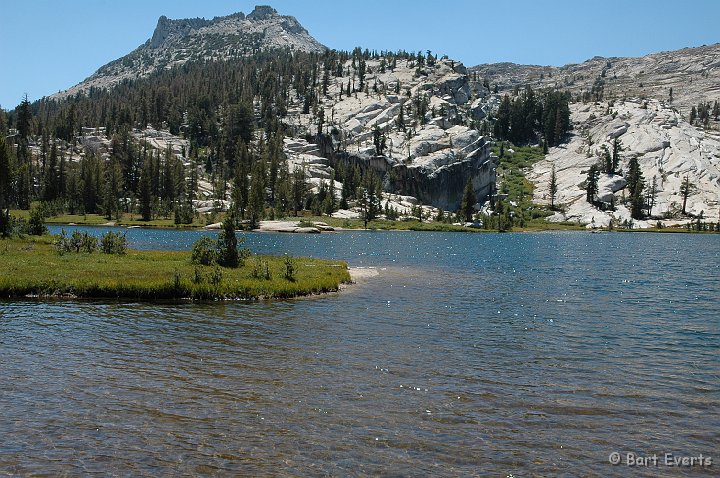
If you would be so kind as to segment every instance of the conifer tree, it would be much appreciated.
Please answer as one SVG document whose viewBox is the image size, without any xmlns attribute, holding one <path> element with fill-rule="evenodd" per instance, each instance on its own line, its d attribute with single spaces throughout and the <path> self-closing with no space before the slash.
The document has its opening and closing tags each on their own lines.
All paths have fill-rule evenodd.
<svg viewBox="0 0 720 478">
<path fill-rule="evenodd" d="M 32 121 L 32 115 L 31 106 L 27 96 L 26 93 L 17 109 L 17 117 L 16 124 L 20 141 L 27 142 L 31 133 Z"/>
<path fill-rule="evenodd" d="M 648 208 L 648 216 L 651 216 L 656 201 L 657 195 L 657 177 L 654 175 L 651 184 L 646 200 L 646 204 Z"/>
<path fill-rule="evenodd" d="M 10 234 L 10 215 L 9 217 L 10 204 L 13 193 L 12 189 L 14 173 L 14 159 L 12 155 L 12 150 L 6 142 L 4 133 L 0 132 L 0 234 L 4 237 Z"/>
<path fill-rule="evenodd" d="M 120 210 L 119 201 L 122 194 L 122 169 L 116 160 L 112 160 L 105 167 L 104 208 L 106 218 L 110 220 L 114 218 L 119 219 Z"/>
<path fill-rule="evenodd" d="M 265 184 L 264 169 L 261 161 L 256 161 L 253 167 L 248 200 L 247 213 L 251 228 L 257 228 L 263 216 L 263 212 L 265 199 Z"/>
<path fill-rule="evenodd" d="M 292 202 L 293 212 L 296 217 L 298 215 L 298 211 L 304 209 L 304 201 L 307 188 L 307 183 L 305 169 L 304 168 L 296 168 L 292 175 Z"/>
<path fill-rule="evenodd" d="M 682 214 L 685 215 L 686 213 L 686 206 L 688 197 L 693 193 L 695 189 L 695 185 L 689 181 L 689 175 L 686 175 L 681 185 L 680 189 L 680 193 L 683 199 Z"/>
<path fill-rule="evenodd" d="M 151 178 L 152 172 L 150 161 L 147 161 L 144 166 L 141 173 L 139 185 L 140 213 L 144 221 L 149 221 L 152 217 L 152 205 L 153 201 L 152 188 L 152 182 Z"/>
<path fill-rule="evenodd" d="M 551 209 L 554 210 L 555 208 L 555 200 L 558 190 L 557 178 L 555 165 L 553 163 L 552 167 L 550 181 L 549 186 L 549 190 L 551 202 Z"/>
<path fill-rule="evenodd" d="M 231 211 L 225 218 L 222 224 L 223 228 L 218 237 L 217 245 L 218 253 L 217 263 L 224 267 L 234 268 L 239 265 L 238 242 L 235 232 L 235 220 L 232 209 Z"/>
<path fill-rule="evenodd" d="M 644 208 L 644 197 L 643 193 L 644 185 L 643 175 L 640 169 L 639 163 L 636 157 L 631 157 L 628 167 L 628 173 L 626 178 L 628 190 L 630 194 L 631 215 L 634 219 L 638 219 L 642 218 L 642 212 Z"/>
<path fill-rule="evenodd" d="M 53 142 L 50 153 L 44 176 L 45 180 L 44 182 L 43 199 L 46 201 L 53 201 L 59 196 L 60 190 L 57 173 L 57 143 Z"/>
<path fill-rule="evenodd" d="M 586 201 L 594 205 L 595 201 L 595 197 L 598 192 L 598 182 L 600 173 L 599 168 L 594 163 L 590 168 L 588 174 L 586 184 Z"/>
<path fill-rule="evenodd" d="M 613 142 L 612 160 L 610 174 L 614 174 L 617 169 L 619 165 L 620 159 L 620 153 L 623 151 L 622 142 L 616 137 Z"/>
<path fill-rule="evenodd" d="M 463 194 L 461 205 L 461 209 L 465 222 L 471 222 L 473 217 L 474 211 L 474 207 L 476 202 L 476 198 L 471 180 L 468 180 L 466 183 Z"/>
</svg>

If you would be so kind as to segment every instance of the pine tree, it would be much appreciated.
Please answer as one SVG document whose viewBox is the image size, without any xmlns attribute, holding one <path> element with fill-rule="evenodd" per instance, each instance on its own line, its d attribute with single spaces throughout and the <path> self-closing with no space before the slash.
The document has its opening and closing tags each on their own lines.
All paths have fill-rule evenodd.
<svg viewBox="0 0 720 478">
<path fill-rule="evenodd" d="M 218 264 L 224 267 L 234 268 L 239 265 L 238 242 L 235 232 L 235 220 L 232 211 L 225 218 L 223 222 L 223 229 L 218 236 L 217 244 L 218 254 Z"/>
<path fill-rule="evenodd" d="M 620 152 L 623 152 L 622 142 L 616 137 L 613 142 L 612 160 L 610 174 L 614 174 L 617 169 L 619 165 L 620 159 Z"/>
<path fill-rule="evenodd" d="M 632 218 L 637 219 L 641 219 L 643 216 L 643 210 L 645 205 L 643 193 L 644 186 L 644 182 L 642 179 L 636 183 L 635 188 L 631 192 L 631 214 Z"/>
<path fill-rule="evenodd" d="M 59 194 L 62 198 L 66 196 L 67 188 L 67 169 L 66 162 L 65 153 L 64 151 L 61 153 L 60 160 L 58 178 Z"/>
<path fill-rule="evenodd" d="M 606 145 L 601 146 L 602 151 L 601 155 L 602 157 L 602 161 L 604 165 L 604 170 L 606 174 L 613 174 L 613 163 L 612 156 Z"/>
<path fill-rule="evenodd" d="M 646 199 L 646 203 L 648 208 L 648 216 L 652 216 L 652 210 L 655 204 L 657 196 L 657 177 L 653 176 L 652 182 Z"/>
<path fill-rule="evenodd" d="M 120 166 L 115 160 L 111 160 L 106 166 L 104 194 L 104 207 L 105 215 L 108 220 L 115 218 L 119 218 L 119 212 L 120 210 L 119 201 L 122 194 L 122 171 Z"/>
<path fill-rule="evenodd" d="M 298 211 L 304 209 L 304 205 L 305 195 L 307 191 L 307 183 L 305 170 L 303 166 L 302 168 L 295 168 L 295 169 L 292 175 L 292 204 L 294 216 L 298 216 Z"/>
<path fill-rule="evenodd" d="M 687 174 L 681 185 L 680 189 L 680 193 L 683 199 L 682 214 L 685 215 L 686 213 L 686 206 L 688 197 L 695 191 L 695 185 L 689 181 L 689 177 Z"/>
<path fill-rule="evenodd" d="M 631 195 L 636 188 L 638 182 L 642 181 L 642 174 L 640 170 L 639 163 L 636 157 L 632 157 L 629 162 L 628 167 L 628 172 L 626 176 L 627 188 Z"/>
<path fill-rule="evenodd" d="M 263 218 L 263 214 L 265 195 L 265 184 L 264 169 L 262 165 L 262 161 L 256 161 L 253 167 L 252 176 L 248 200 L 247 213 L 249 216 L 250 226 L 252 229 L 259 227 L 260 220 Z"/>
<path fill-rule="evenodd" d="M 66 196 L 70 215 L 71 214 L 76 214 L 82 206 L 82 189 L 80 177 L 78 169 L 76 168 L 69 172 L 67 183 L 67 191 Z"/>
<path fill-rule="evenodd" d="M 152 181 L 151 177 L 152 173 L 152 169 L 150 161 L 146 161 L 141 173 L 139 185 L 140 213 L 142 217 L 143 221 L 150 221 L 152 217 L 152 206 L 153 202 L 152 187 Z"/>
<path fill-rule="evenodd" d="M 586 185 L 586 199 L 588 203 L 595 204 L 595 198 L 598 192 L 598 182 L 600 173 L 599 168 L 594 163 L 590 168 L 588 173 Z"/>
<path fill-rule="evenodd" d="M 32 119 L 32 115 L 31 106 L 26 93 L 17 109 L 17 118 L 16 122 L 19 138 L 22 141 L 28 142 L 27 141 L 31 133 Z"/>
<path fill-rule="evenodd" d="M 10 215 L 9 217 L 10 204 L 13 193 L 14 161 L 11 148 L 6 142 L 4 133 L 0 132 L 0 236 L 7 237 L 10 233 Z"/>
<path fill-rule="evenodd" d="M 466 182 L 463 194 L 461 205 L 461 209 L 465 222 L 471 222 L 475 211 L 475 207 L 476 199 L 471 179 Z"/>
<path fill-rule="evenodd" d="M 376 155 L 378 156 L 382 156 L 384 152 L 386 145 L 386 137 L 384 132 L 380 130 L 378 126 L 375 125 L 372 132 L 373 136 L 373 142 L 375 147 Z"/>
<path fill-rule="evenodd" d="M 43 199 L 46 201 L 53 201 L 59 196 L 60 190 L 57 173 L 57 143 L 53 142 L 50 153 L 48 163 L 46 167 L 44 175 L 45 181 L 43 193 Z"/>
<path fill-rule="evenodd" d="M 401 103 L 399 113 L 395 121 L 396 125 L 398 129 L 404 132 L 406 131 L 406 128 L 404 114 L 404 107 L 403 103 Z"/>
<path fill-rule="evenodd" d="M 644 183 L 643 176 L 639 166 L 639 163 L 636 157 L 631 157 L 628 167 L 627 182 L 627 187 L 630 193 L 631 215 L 634 219 L 641 219 L 644 206 L 644 194 L 643 196 Z"/>
<path fill-rule="evenodd" d="M 555 200 L 558 190 L 557 178 L 555 165 L 553 163 L 552 167 L 550 181 L 549 186 L 549 190 L 551 202 L 551 209 L 554 210 L 555 208 Z"/>
</svg>

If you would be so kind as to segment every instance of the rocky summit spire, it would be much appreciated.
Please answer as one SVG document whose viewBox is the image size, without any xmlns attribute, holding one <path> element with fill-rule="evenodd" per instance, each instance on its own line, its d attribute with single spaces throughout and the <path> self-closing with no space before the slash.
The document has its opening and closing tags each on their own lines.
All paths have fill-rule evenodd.
<svg viewBox="0 0 720 478">
<path fill-rule="evenodd" d="M 269 19 L 278 15 L 278 13 L 275 9 L 270 6 L 264 5 L 266 6 L 256 6 L 254 10 L 247 16 L 248 19 L 253 20 L 265 20 Z"/>
</svg>

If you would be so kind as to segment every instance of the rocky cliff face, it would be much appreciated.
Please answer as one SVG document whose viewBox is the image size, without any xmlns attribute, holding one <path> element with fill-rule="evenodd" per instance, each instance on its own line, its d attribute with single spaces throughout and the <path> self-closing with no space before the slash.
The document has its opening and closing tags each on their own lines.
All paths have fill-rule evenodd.
<svg viewBox="0 0 720 478">
<path fill-rule="evenodd" d="M 393 68 L 382 58 L 367 61 L 363 89 L 354 78 L 356 92 L 347 95 L 348 77 L 330 78 L 326 95 L 320 99 L 319 112 L 302 114 L 302 100 L 299 96 L 291 99 L 288 122 L 294 127 L 296 136 L 317 134 L 322 116 L 321 133 L 331 141 L 323 152 L 347 164 L 374 168 L 384 180 L 387 190 L 417 198 L 424 203 L 448 210 L 458 209 L 465 182 L 472 181 L 479 201 L 489 196 L 495 181 L 495 158 L 491 158 L 489 141 L 470 126 L 478 112 L 476 100 L 486 92 L 470 81 L 462 64 L 448 59 L 437 60 L 430 65 L 419 66 L 414 60 L 398 60 Z M 378 152 L 376 142 L 377 138 L 385 145 Z M 352 68 L 349 60 L 344 68 Z"/>
<path fill-rule="evenodd" d="M 272 7 L 259 6 L 246 16 L 242 13 L 207 20 L 203 18 L 172 20 L 162 15 L 158 21 L 157 27 L 149 40 L 131 53 L 102 67 L 85 81 L 55 96 L 61 98 L 94 88 L 109 88 L 125 80 L 146 77 L 158 70 L 171 68 L 195 60 L 222 60 L 241 57 L 262 49 L 282 48 L 310 52 L 320 52 L 327 49 L 311 36 L 294 17 L 280 15 Z"/>
</svg>

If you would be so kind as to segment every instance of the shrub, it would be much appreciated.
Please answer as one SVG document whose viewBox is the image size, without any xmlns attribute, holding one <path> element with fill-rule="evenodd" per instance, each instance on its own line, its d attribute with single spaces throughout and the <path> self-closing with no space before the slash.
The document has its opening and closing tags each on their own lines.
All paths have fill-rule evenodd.
<svg viewBox="0 0 720 478">
<path fill-rule="evenodd" d="M 209 283 L 214 285 L 218 285 L 221 283 L 223 274 L 221 269 L 217 264 L 211 273 L 208 278 Z"/>
<path fill-rule="evenodd" d="M 38 207 L 33 209 L 30 214 L 30 217 L 27 226 L 27 233 L 31 235 L 35 235 L 40 236 L 47 233 L 48 230 L 44 223 L 45 217 L 44 213 L 42 209 Z"/>
<path fill-rule="evenodd" d="M 77 230 L 72 233 L 69 239 L 69 246 L 70 250 L 79 253 L 82 247 L 82 243 L 83 235 L 84 234 Z"/>
<path fill-rule="evenodd" d="M 83 252 L 90 253 L 94 252 L 97 248 L 98 242 L 97 238 L 87 233 L 82 233 L 81 248 Z"/>
<path fill-rule="evenodd" d="M 285 278 L 289 281 L 295 281 L 295 266 L 293 258 L 290 256 L 286 256 L 284 261 L 285 269 Z"/>
<path fill-rule="evenodd" d="M 62 229 L 60 234 L 55 237 L 54 245 L 58 254 L 62 255 L 67 252 L 71 252 L 70 247 L 69 240 L 66 233 L 64 229 Z"/>
<path fill-rule="evenodd" d="M 264 278 L 266 280 L 272 280 L 272 275 L 269 268 L 269 263 L 258 258 L 257 257 L 253 263 L 253 268 L 251 272 L 252 277 L 256 279 Z"/>
<path fill-rule="evenodd" d="M 97 238 L 91 235 L 86 232 L 74 231 L 69 238 L 63 228 L 60 235 L 55 236 L 55 247 L 57 252 L 62 255 L 62 254 L 72 252 L 78 253 L 82 252 L 91 253 L 97 249 L 98 243 Z"/>
<path fill-rule="evenodd" d="M 185 224 L 190 224 L 193 222 L 194 212 L 191 204 L 183 204 L 175 207 L 174 214 L 174 222 L 176 225 Z"/>
<path fill-rule="evenodd" d="M 204 236 L 195 242 L 192 248 L 191 261 L 193 264 L 206 265 L 211 265 L 215 263 L 217 259 L 217 253 L 216 242 L 207 236 Z"/>
<path fill-rule="evenodd" d="M 206 236 L 203 237 L 194 243 L 191 256 L 191 263 L 201 265 L 210 265 L 217 264 L 224 267 L 234 267 L 243 266 L 246 259 L 250 256 L 251 252 L 248 248 L 238 248 L 238 245 L 243 243 L 245 238 L 236 236 L 234 230 L 234 225 L 226 219 L 224 223 L 225 230 L 221 231 L 216 242 Z"/>
<path fill-rule="evenodd" d="M 125 233 L 116 233 L 111 231 L 102 236 L 100 242 L 100 247 L 103 253 L 108 254 L 115 254 L 122 255 L 126 253 L 127 247 L 127 239 Z"/>
<path fill-rule="evenodd" d="M 202 274 L 202 269 L 198 266 L 196 265 L 194 269 L 193 282 L 195 284 L 201 284 L 204 280 L 204 278 Z"/>
</svg>

